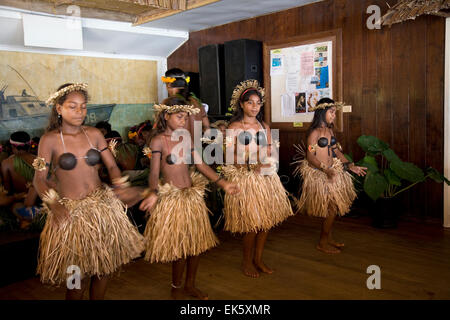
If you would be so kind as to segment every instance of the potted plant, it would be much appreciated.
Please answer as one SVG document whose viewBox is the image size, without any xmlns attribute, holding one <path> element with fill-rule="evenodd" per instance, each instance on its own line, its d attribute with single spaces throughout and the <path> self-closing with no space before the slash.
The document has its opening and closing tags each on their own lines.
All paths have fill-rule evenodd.
<svg viewBox="0 0 450 320">
<path fill-rule="evenodd" d="M 367 167 L 367 174 L 363 179 L 362 183 L 364 192 L 375 202 L 375 206 L 371 206 L 374 218 L 373 223 L 374 227 L 388 228 L 397 226 L 398 208 L 398 195 L 408 190 L 417 184 L 425 181 L 431 179 L 438 183 L 446 182 L 450 186 L 450 181 L 435 169 L 431 167 L 423 170 L 410 162 L 402 161 L 390 147 L 387 143 L 373 136 L 362 135 L 358 138 L 357 143 L 365 151 L 365 157 L 356 163 L 361 166 Z"/>
</svg>

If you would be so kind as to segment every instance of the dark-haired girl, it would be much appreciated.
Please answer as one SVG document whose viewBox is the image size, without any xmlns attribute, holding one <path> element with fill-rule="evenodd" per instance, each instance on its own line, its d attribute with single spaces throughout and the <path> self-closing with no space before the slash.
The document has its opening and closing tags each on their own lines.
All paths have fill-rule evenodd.
<svg viewBox="0 0 450 320">
<path fill-rule="evenodd" d="M 98 129 L 83 125 L 87 112 L 86 104 L 88 99 L 87 85 L 80 83 L 62 85 L 46 102 L 53 106 L 48 127 L 39 144 L 38 155 L 33 164 L 36 171 L 34 178 L 34 185 L 44 203 L 47 214 L 46 224 L 41 234 L 37 272 L 42 282 L 55 285 L 67 285 L 66 299 L 81 299 L 90 279 L 90 299 L 103 299 L 106 289 L 107 279 L 123 265 L 138 257 L 143 250 L 143 238 L 129 221 L 123 204 L 109 187 L 102 184 L 98 173 L 99 163 L 103 161 L 112 180 L 116 194 L 127 200 L 131 205 L 142 197 L 138 195 L 132 200 L 133 192 L 127 187 L 126 178 L 122 178 L 113 156 L 108 147 L 103 135 Z M 50 184 L 49 175 L 55 176 L 56 181 Z"/>
<path fill-rule="evenodd" d="M 187 123 L 187 129 L 190 133 L 192 140 L 194 138 L 195 121 L 202 125 L 198 126 L 202 129 L 199 133 L 200 134 L 211 126 L 205 109 L 202 103 L 193 93 L 189 92 L 189 87 L 190 77 L 185 75 L 184 71 L 178 68 L 173 68 L 166 71 L 165 76 L 166 77 L 162 77 L 162 80 L 166 85 L 169 97 L 183 97 L 189 104 L 193 105 L 201 111 L 196 114 L 189 115 L 189 120 Z"/>
<path fill-rule="evenodd" d="M 247 80 L 238 85 L 234 90 L 231 103 L 234 113 L 227 131 L 226 146 L 227 163 L 222 170 L 226 178 L 239 186 L 241 193 L 233 197 L 226 195 L 224 201 L 225 229 L 233 233 L 243 233 L 243 255 L 242 270 L 245 275 L 251 277 L 258 277 L 261 272 L 270 274 L 274 271 L 262 261 L 262 256 L 269 229 L 285 220 L 288 216 L 293 215 L 292 209 L 286 192 L 276 172 L 276 166 L 278 161 L 271 157 L 272 143 L 277 144 L 272 138 L 269 126 L 262 121 L 262 110 L 264 91 L 256 80 Z M 229 164 L 230 155 L 234 160 L 233 164 Z M 231 156 L 229 148 L 234 148 Z"/>
<path fill-rule="evenodd" d="M 343 103 L 336 103 L 328 98 L 321 98 L 315 107 L 309 108 L 309 111 L 314 111 L 314 117 L 311 125 L 307 133 L 307 140 L 308 146 L 305 159 L 297 161 L 298 165 L 293 174 L 301 174 L 303 181 L 301 198 L 296 201 L 296 205 L 299 211 L 305 212 L 309 215 L 324 218 L 319 242 L 316 247 L 320 251 L 331 254 L 339 253 L 345 244 L 334 241 L 331 235 L 331 228 L 337 214 L 343 216 L 348 212 L 356 195 L 351 175 L 346 171 L 350 171 L 360 176 L 364 176 L 366 168 L 357 166 L 347 160 L 333 132 L 333 124 L 335 120 L 337 108 L 341 108 Z M 303 150 L 299 149 L 300 153 L 304 154 Z"/>
<path fill-rule="evenodd" d="M 198 267 L 200 254 L 217 245 L 218 241 L 212 229 L 208 216 L 208 210 L 204 201 L 205 187 L 208 182 L 204 175 L 210 180 L 215 182 L 229 194 L 234 194 L 240 191 L 237 187 L 218 176 L 216 172 L 201 161 L 201 157 L 192 147 L 191 140 L 186 129 L 189 114 L 194 114 L 200 111 L 192 105 L 183 105 L 186 101 L 182 98 L 171 97 L 164 100 L 163 104 L 154 106 L 157 113 L 157 135 L 151 139 L 150 146 L 152 152 L 148 196 L 140 205 L 140 209 L 151 213 L 144 234 L 146 245 L 146 252 L 145 259 L 151 262 L 172 262 L 172 285 L 171 294 L 174 299 L 179 299 L 185 294 L 201 299 L 207 299 L 208 295 L 195 287 L 195 280 Z M 199 172 L 189 173 L 189 165 L 193 160 Z M 186 277 L 183 288 L 182 280 L 184 269 L 187 264 Z M 159 185 L 160 172 L 162 175 L 162 184 Z"/>
</svg>

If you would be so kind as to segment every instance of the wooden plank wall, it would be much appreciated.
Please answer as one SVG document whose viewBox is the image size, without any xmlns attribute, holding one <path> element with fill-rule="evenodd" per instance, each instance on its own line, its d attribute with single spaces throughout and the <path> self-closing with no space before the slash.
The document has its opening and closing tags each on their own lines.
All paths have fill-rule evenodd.
<svg viewBox="0 0 450 320">
<path fill-rule="evenodd" d="M 204 45 L 245 38 L 268 41 L 341 28 L 343 35 L 343 83 L 344 101 L 353 105 L 353 113 L 344 115 L 344 133 L 338 136 L 346 153 L 352 153 L 357 160 L 364 155 L 355 141 L 362 134 L 375 135 L 388 142 L 403 159 L 413 162 L 422 167 L 432 166 L 440 171 L 443 171 L 443 139 L 444 55 L 445 19 L 432 16 L 423 16 L 414 20 L 376 30 L 367 29 L 366 20 L 369 16 L 366 12 L 367 7 L 374 4 L 379 5 L 383 14 L 387 9 L 385 0 L 325 0 L 325 1 L 280 12 L 191 33 L 189 41 L 171 55 L 168 60 L 168 67 L 179 67 L 186 71 L 198 72 L 198 48 Z M 442 219 L 443 211 L 443 186 L 430 182 L 416 187 L 402 197 L 405 214 L 422 219 Z M 281 167 L 289 167 L 294 152 L 291 144 L 298 143 L 305 138 L 303 134 L 281 132 Z M 292 181 L 290 187 L 295 188 L 296 181 Z"/>
</svg>

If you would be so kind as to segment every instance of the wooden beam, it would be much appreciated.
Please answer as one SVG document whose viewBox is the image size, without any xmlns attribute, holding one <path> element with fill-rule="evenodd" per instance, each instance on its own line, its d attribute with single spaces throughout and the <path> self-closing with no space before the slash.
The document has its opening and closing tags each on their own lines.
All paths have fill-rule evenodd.
<svg viewBox="0 0 450 320">
<path fill-rule="evenodd" d="M 161 8 L 160 0 L 141 0 L 137 1 L 131 0 L 45 0 L 52 3 L 56 6 L 65 5 L 71 5 L 69 4 L 77 5 L 83 8 L 91 8 L 101 10 L 113 11 L 118 12 L 122 12 L 135 15 Z"/>
<path fill-rule="evenodd" d="M 166 17 L 179 13 L 185 10 L 180 9 L 176 10 L 152 10 L 136 16 L 133 26 L 139 25 Z M 217 2 L 222 0 L 187 0 L 186 6 L 186 11 Z"/>
<path fill-rule="evenodd" d="M 147 6 L 160 9 L 174 9 L 175 5 L 177 9 L 178 7 L 179 6 L 186 7 L 186 0 L 115 0 L 117 1 L 131 3 L 133 4 Z"/>
<path fill-rule="evenodd" d="M 20 0 L 19 0 L 0 0 L 1 5 L 20 9 L 51 14 L 62 15 L 68 15 L 67 10 L 68 5 L 69 5 L 73 2 L 71 0 L 69 4 L 67 4 L 56 6 L 53 1 Z M 107 20 L 127 22 L 133 22 L 136 14 L 132 14 L 123 12 L 106 10 L 102 10 L 100 9 L 83 7 L 81 11 L 81 17 L 85 18 L 89 18 Z"/>
</svg>

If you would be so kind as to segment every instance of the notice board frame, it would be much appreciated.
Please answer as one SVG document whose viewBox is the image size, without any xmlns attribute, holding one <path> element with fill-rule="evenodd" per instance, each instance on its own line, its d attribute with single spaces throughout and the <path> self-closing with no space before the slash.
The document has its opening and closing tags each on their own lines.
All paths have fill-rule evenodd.
<svg viewBox="0 0 450 320">
<path fill-rule="evenodd" d="M 343 81 L 342 62 L 343 58 L 342 51 L 342 29 L 334 29 L 328 31 L 316 33 L 308 35 L 303 35 L 281 40 L 268 41 L 263 43 L 263 55 L 264 77 L 264 83 L 266 92 L 264 110 L 264 120 L 271 128 L 278 129 L 285 131 L 307 131 L 311 122 L 304 122 L 300 124 L 296 124 L 292 122 L 272 122 L 272 110 L 271 106 L 272 92 L 272 81 L 270 73 L 271 67 L 271 50 L 281 49 L 329 41 L 332 41 L 332 61 L 333 65 L 332 72 L 332 84 L 333 100 L 338 101 L 342 101 L 343 97 Z M 335 132 L 342 132 L 344 127 L 343 122 L 343 109 L 336 111 Z"/>
</svg>

